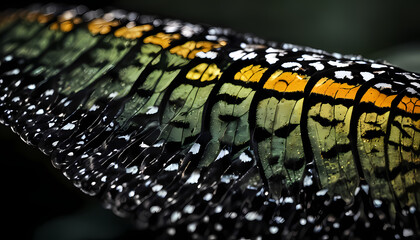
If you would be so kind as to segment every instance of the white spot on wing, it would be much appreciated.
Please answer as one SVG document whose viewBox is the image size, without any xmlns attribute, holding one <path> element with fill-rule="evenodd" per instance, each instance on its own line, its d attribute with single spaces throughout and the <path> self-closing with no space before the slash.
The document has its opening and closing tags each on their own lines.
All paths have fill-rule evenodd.
<svg viewBox="0 0 420 240">
<path fill-rule="evenodd" d="M 192 214 L 194 212 L 195 208 L 195 206 L 191 205 L 186 205 L 183 210 L 184 212 L 188 214 Z"/>
<path fill-rule="evenodd" d="M 119 136 L 118 139 L 123 139 L 127 141 L 129 141 L 130 137 L 129 135 L 125 135 L 123 136 Z"/>
<path fill-rule="evenodd" d="M 190 223 L 189 225 L 188 223 L 187 230 L 189 232 L 195 232 L 197 225 L 197 223 Z"/>
<path fill-rule="evenodd" d="M 262 218 L 263 217 L 256 212 L 254 211 L 251 212 L 248 212 L 245 216 L 245 217 L 248 221 L 261 220 Z"/>
<path fill-rule="evenodd" d="M 194 143 L 190 150 L 189 149 L 189 153 L 196 154 L 199 152 L 200 148 L 200 144 L 198 143 Z"/>
<path fill-rule="evenodd" d="M 216 159 L 217 160 L 218 160 L 229 154 L 229 151 L 225 149 L 223 149 L 223 151 L 222 149 Z"/>
<path fill-rule="evenodd" d="M 67 123 L 62 129 L 63 130 L 70 130 L 74 129 L 75 125 L 76 124 L 71 123 Z"/>
<path fill-rule="evenodd" d="M 313 183 L 312 177 L 310 176 L 305 176 L 303 184 L 304 188 L 305 187 L 311 186 Z"/>
<path fill-rule="evenodd" d="M 95 111 L 100 107 L 98 105 L 94 105 L 88 110 L 91 111 Z"/>
<path fill-rule="evenodd" d="M 158 107 L 154 106 L 150 106 L 147 111 L 146 113 L 147 115 L 151 115 L 157 113 L 158 111 Z"/>
<path fill-rule="evenodd" d="M 337 61 L 328 61 L 328 64 L 332 66 L 339 67 L 345 67 L 349 66 L 349 63 L 344 63 Z"/>
<path fill-rule="evenodd" d="M 113 98 L 117 96 L 119 94 L 116 92 L 112 92 L 114 93 L 109 94 L 108 98 Z"/>
<path fill-rule="evenodd" d="M 375 77 L 374 74 L 373 74 L 369 72 L 362 72 L 360 73 L 364 80 L 367 81 L 368 81 L 374 78 Z"/>
<path fill-rule="evenodd" d="M 163 187 L 162 185 L 158 184 L 154 186 L 153 185 L 152 190 L 153 192 L 157 192 L 161 190 Z"/>
<path fill-rule="evenodd" d="M 200 173 L 196 171 L 194 171 L 191 175 L 186 182 L 186 183 L 190 184 L 194 184 L 198 183 L 198 181 L 200 177 Z"/>
<path fill-rule="evenodd" d="M 272 226 L 269 228 L 269 232 L 272 234 L 276 234 L 279 230 L 278 227 L 274 226 Z"/>
<path fill-rule="evenodd" d="M 54 91 L 53 89 L 50 89 L 45 91 L 45 96 L 48 96 L 53 95 Z"/>
<path fill-rule="evenodd" d="M 301 58 L 296 59 L 299 61 L 313 61 L 320 60 L 324 57 L 322 55 L 312 54 L 314 55 L 304 54 L 301 56 Z"/>
<path fill-rule="evenodd" d="M 405 228 L 404 230 L 403 228 L 403 236 L 405 237 L 409 237 L 414 235 L 414 234 L 413 230 Z"/>
<path fill-rule="evenodd" d="M 157 213 L 161 211 L 161 207 L 157 206 L 154 206 L 150 207 L 150 212 L 153 213 Z"/>
<path fill-rule="evenodd" d="M 163 170 L 168 171 L 177 171 L 179 167 L 178 163 L 173 163 L 169 165 Z"/>
<path fill-rule="evenodd" d="M 175 222 L 181 218 L 181 213 L 177 211 L 174 211 L 171 216 L 171 222 Z"/>
<path fill-rule="evenodd" d="M 370 67 L 375 68 L 385 68 L 388 66 L 381 64 L 374 63 L 370 65 L 372 66 Z"/>
<path fill-rule="evenodd" d="M 349 71 L 336 71 L 335 73 L 335 77 L 338 79 L 345 79 L 345 78 L 349 79 L 353 79 L 353 76 L 351 72 Z"/>
<path fill-rule="evenodd" d="M 36 113 L 36 115 L 40 115 L 44 114 L 44 110 L 43 109 L 39 109 Z"/>
<path fill-rule="evenodd" d="M 200 53 L 199 51 L 196 55 L 197 57 L 202 58 L 215 59 L 217 57 L 218 53 L 213 51 L 203 52 L 202 50 Z"/>
<path fill-rule="evenodd" d="M 243 57 L 246 53 L 242 50 L 239 50 L 232 52 L 229 54 L 229 58 L 230 57 L 235 61 L 236 61 Z"/>
<path fill-rule="evenodd" d="M 248 156 L 244 151 L 239 157 L 239 158 L 241 161 L 242 162 L 249 162 L 253 159 L 252 158 Z"/>
<path fill-rule="evenodd" d="M 268 54 L 265 56 L 266 60 L 269 64 L 273 64 L 277 62 L 279 59 L 277 58 L 277 54 L 270 54 L 272 53 Z"/>
<path fill-rule="evenodd" d="M 309 65 L 313 67 L 318 71 L 320 71 L 324 69 L 325 67 L 322 63 L 318 61 L 319 62 L 310 63 Z"/>
<path fill-rule="evenodd" d="M 328 189 L 321 189 L 323 190 L 319 190 L 316 194 L 316 196 L 324 196 L 328 191 Z"/>
<path fill-rule="evenodd" d="M 367 194 L 368 194 L 369 189 L 369 185 L 365 184 L 363 185 L 361 185 L 362 190 Z"/>
<path fill-rule="evenodd" d="M 210 201 L 212 199 L 213 195 L 211 193 L 207 193 L 203 198 L 203 200 L 208 201 Z"/>
<path fill-rule="evenodd" d="M 378 199 L 374 199 L 376 200 L 373 200 L 373 203 L 376 208 L 377 208 L 381 207 L 382 203 L 382 201 Z"/>
<path fill-rule="evenodd" d="M 294 72 L 295 71 L 302 67 L 303 66 L 299 63 L 295 62 L 286 62 L 281 65 L 281 66 L 285 68 L 293 68 Z"/>
<path fill-rule="evenodd" d="M 239 178 L 237 175 L 229 174 L 231 175 L 223 175 L 222 174 L 221 179 L 220 181 L 224 183 L 230 183 L 231 180 L 235 180 Z"/>
<path fill-rule="evenodd" d="M 126 168 L 126 173 L 136 174 L 138 171 L 138 167 L 136 166 L 131 166 L 133 167 Z"/>
<path fill-rule="evenodd" d="M 380 89 L 391 89 L 392 87 L 392 85 L 387 83 L 379 83 L 374 86 Z"/>
</svg>

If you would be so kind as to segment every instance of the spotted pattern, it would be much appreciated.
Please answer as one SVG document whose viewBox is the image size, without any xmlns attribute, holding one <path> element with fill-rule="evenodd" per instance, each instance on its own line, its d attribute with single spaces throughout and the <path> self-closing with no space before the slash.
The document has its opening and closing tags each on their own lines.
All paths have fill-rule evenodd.
<svg viewBox="0 0 420 240">
<path fill-rule="evenodd" d="M 347 56 L 290 44 L 270 43 L 253 36 L 236 33 L 228 29 L 200 25 L 117 10 L 107 12 L 85 8 L 48 5 L 0 13 L 0 122 L 9 126 L 25 141 L 51 156 L 53 164 L 72 182 L 85 193 L 99 198 L 118 215 L 131 217 L 140 230 L 148 228 L 165 237 L 201 239 L 251 238 L 302 239 L 416 238 L 419 234 L 420 174 L 420 75 L 402 70 L 394 66 L 356 56 Z"/>
</svg>

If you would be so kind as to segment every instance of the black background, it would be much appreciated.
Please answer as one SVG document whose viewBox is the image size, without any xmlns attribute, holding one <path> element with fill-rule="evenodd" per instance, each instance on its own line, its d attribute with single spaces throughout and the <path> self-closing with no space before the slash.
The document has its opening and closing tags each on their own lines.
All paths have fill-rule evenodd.
<svg viewBox="0 0 420 240">
<path fill-rule="evenodd" d="M 366 1 L 362 0 L 347 1 L 325 0 L 313 1 L 283 0 L 261 1 L 242 0 L 222 1 L 197 1 L 191 0 L 177 1 L 163 0 L 131 1 L 127 0 L 117 1 L 106 0 L 104 1 L 84 1 L 80 2 L 92 8 L 114 6 L 140 12 L 157 14 L 199 23 L 205 23 L 232 28 L 240 32 L 249 32 L 266 39 L 281 42 L 287 42 L 319 48 L 332 52 L 360 54 L 370 58 L 383 59 L 409 70 L 420 72 L 420 28 L 418 19 L 420 10 L 420 1 L 416 0 L 395 1 L 381 0 Z M 12 236 L 16 239 L 132 239 L 147 239 L 151 236 L 139 235 L 127 221 L 115 216 L 109 211 L 103 209 L 98 201 L 81 193 L 67 181 L 57 170 L 52 167 L 48 158 L 34 148 L 26 145 L 6 127 L 0 125 L 0 155 L 1 219 L 4 223 L 1 228 L 3 236 Z M 10 7 L 24 7 L 33 1 L 11 1 L 0 3 L 0 10 Z"/>
</svg>

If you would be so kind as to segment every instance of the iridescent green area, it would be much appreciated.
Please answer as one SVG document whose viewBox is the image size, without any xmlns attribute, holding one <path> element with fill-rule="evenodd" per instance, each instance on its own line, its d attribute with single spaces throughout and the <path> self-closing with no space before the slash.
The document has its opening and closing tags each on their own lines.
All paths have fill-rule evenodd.
<svg viewBox="0 0 420 240">
<path fill-rule="evenodd" d="M 15 26 L 9 30 L 0 40 L 0 53 L 4 55 L 8 54 L 15 50 L 16 48 L 29 41 L 42 29 L 46 26 L 45 25 L 37 22 L 33 22 L 22 19 L 16 21 L 16 23 L 11 23 Z"/>
<path fill-rule="evenodd" d="M 72 93 L 77 92 L 85 88 L 115 67 L 119 62 L 135 44 L 135 42 L 121 38 L 116 38 L 113 36 L 107 36 L 102 40 L 96 46 L 78 61 L 78 65 L 70 71 L 62 73 L 59 78 L 60 92 L 66 95 Z"/>
<path fill-rule="evenodd" d="M 417 164 L 420 136 L 417 120 L 400 112 L 390 121 L 392 108 L 366 105 L 355 102 L 356 97 L 342 92 L 336 96 L 339 90 L 356 87 L 343 80 L 347 86 L 332 77 L 325 77 L 332 85 L 321 91 L 321 84 L 312 83 L 310 91 L 305 87 L 311 77 L 292 84 L 292 79 L 280 79 L 278 85 L 272 84 L 270 89 L 260 82 L 265 71 L 273 69 L 250 65 L 237 72 L 235 67 L 221 77 L 234 61 L 230 58 L 213 60 L 212 54 L 206 54 L 209 49 L 201 49 L 200 56 L 193 59 L 198 49 L 189 49 L 185 42 L 195 42 L 185 36 L 172 39 L 176 44 L 170 45 L 164 37 L 171 35 L 154 36 L 155 43 L 163 46 L 143 42 L 144 35 L 134 40 L 115 36 L 112 31 L 106 34 L 91 34 L 85 22 L 68 32 L 52 30 L 45 24 L 21 20 L 0 41 L 1 55 L 12 54 L 27 61 L 23 73 L 46 80 L 63 98 L 80 96 L 84 98 L 76 108 L 90 111 L 105 101 L 120 104 L 114 116 L 120 132 L 133 128 L 146 128 L 150 125 L 158 136 L 156 142 L 177 143 L 185 150 L 202 134 L 208 134 L 211 138 L 199 150 L 203 152 L 198 164 L 199 168 L 205 168 L 227 155 L 244 162 L 251 161 L 251 156 L 240 155 L 247 149 L 252 149 L 258 165 L 260 176 L 252 175 L 249 181 L 256 186 L 263 180 L 267 180 L 272 197 L 281 197 L 282 190 L 313 184 L 328 190 L 330 195 L 340 195 L 347 203 L 351 203 L 361 180 L 366 180 L 371 188 L 369 194 L 375 199 L 393 199 L 397 197 L 402 205 L 415 205 L 420 197 L 416 192 L 417 170 L 410 167 Z M 318 174 L 316 178 L 304 178 L 305 168 L 312 161 Z M 203 63 L 215 65 L 205 78 L 203 72 L 194 72 L 196 67 Z M 252 58 L 252 54 L 243 59 L 236 59 L 239 65 Z M 355 132 L 351 134 L 352 117 L 356 117 Z M 303 65 L 305 60 L 300 63 L 289 63 L 285 66 Z M 363 106 L 356 116 L 354 108 Z M 287 85 L 291 89 L 281 88 L 281 84 Z M 325 68 L 320 62 L 314 66 Z M 294 75 L 300 69 L 289 72 Z"/>
<path fill-rule="evenodd" d="M 395 193 L 399 200 L 401 205 L 415 205 L 420 197 L 420 192 L 415 190 L 416 182 L 420 181 L 418 170 L 414 169 L 408 170 L 405 172 L 402 171 L 403 167 L 402 166 L 406 167 L 417 162 L 416 157 L 420 151 L 420 128 L 419 130 L 420 123 L 419 116 L 409 116 L 401 111 L 400 113 L 396 115 L 390 129 L 390 137 L 388 143 L 388 148 L 389 164 L 388 169 L 390 173 L 391 183 Z"/>
<path fill-rule="evenodd" d="M 169 142 L 178 142 L 184 145 L 184 141 L 189 138 L 196 136 L 201 132 L 202 124 L 202 117 L 205 103 L 209 95 L 215 84 L 211 84 L 202 87 L 198 87 L 188 84 L 181 84 L 172 91 L 162 117 L 162 132 L 160 138 L 165 139 Z"/>
<path fill-rule="evenodd" d="M 15 49 L 13 53 L 15 56 L 30 59 L 38 56 L 50 47 L 50 45 L 60 40 L 64 37 L 65 33 L 60 31 L 52 31 L 48 28 L 43 27 L 41 31 L 37 33 L 31 39 L 31 40 L 22 45 Z"/>
<path fill-rule="evenodd" d="M 138 106 L 138 113 L 143 114 L 150 114 L 151 109 L 159 106 L 165 93 L 168 89 L 168 87 L 177 76 L 183 67 L 191 60 L 185 59 L 178 55 L 170 53 L 168 51 L 164 51 L 156 57 L 151 63 L 151 69 L 153 69 L 147 76 L 143 82 L 136 91 L 150 93 L 152 94 L 139 95 L 141 102 Z"/>
<path fill-rule="evenodd" d="M 226 94 L 237 101 L 234 103 L 227 102 L 222 99 L 218 101 L 211 107 L 210 114 L 210 123 L 209 130 L 212 138 L 208 144 L 207 144 L 203 158 L 200 162 L 200 166 L 207 166 L 216 159 L 222 149 L 230 147 L 243 148 L 247 147 L 246 145 L 250 140 L 249 124 L 248 120 L 250 105 L 255 93 L 255 89 L 229 83 L 224 83 L 219 90 L 216 96 Z"/>
<path fill-rule="evenodd" d="M 73 31 L 66 33 L 62 40 L 53 45 L 48 48 L 48 51 L 35 62 L 31 64 L 35 66 L 31 73 L 32 77 L 33 76 L 41 75 L 47 78 L 53 76 L 57 74 L 63 69 L 69 66 L 73 63 L 84 53 L 93 47 L 103 37 L 99 36 L 94 36 L 86 29 L 82 27 L 78 27 Z M 50 31 L 51 32 L 58 32 L 56 31 Z"/>
<path fill-rule="evenodd" d="M 377 175 L 378 171 L 385 169 L 386 165 L 385 154 L 383 150 L 384 148 L 384 142 L 386 134 L 386 129 L 390 112 L 389 113 L 390 108 L 386 111 L 381 113 L 373 112 L 365 112 L 361 114 L 358 121 L 357 136 L 358 150 L 360 157 L 360 162 L 363 167 L 364 175 L 371 187 L 371 193 L 373 197 L 377 199 L 382 198 L 393 199 L 392 190 L 386 178 L 378 178 Z M 373 136 L 370 133 L 374 131 L 381 133 Z"/>
<path fill-rule="evenodd" d="M 263 99 L 258 103 L 256 110 L 256 127 L 253 138 L 257 139 L 257 147 L 258 153 L 265 175 L 269 182 L 271 189 L 278 189 L 277 195 L 280 195 L 281 190 L 284 186 L 288 187 L 295 183 L 299 183 L 301 181 L 305 164 L 303 144 L 302 142 L 300 124 L 300 118 L 302 110 L 303 98 L 298 100 L 283 98 L 272 97 Z M 262 91 L 261 94 L 267 94 Z"/>
<path fill-rule="evenodd" d="M 86 107 L 89 108 L 94 104 L 94 102 L 100 98 L 107 97 L 111 94 L 113 94 L 111 98 L 118 97 L 118 98 L 126 96 L 132 88 L 133 84 L 137 81 L 141 74 L 144 70 L 155 57 L 160 53 L 161 47 L 150 44 L 145 44 L 143 45 L 137 46 L 128 54 L 132 54 L 132 58 L 124 60 L 113 70 L 114 74 L 110 75 L 105 75 L 101 80 L 96 86 L 95 89 L 91 95 Z M 137 100 L 134 98 L 126 103 L 126 108 L 131 105 L 130 102 Z M 129 109 L 123 112 L 134 112 Z"/>
<path fill-rule="evenodd" d="M 341 196 L 347 201 L 351 202 L 355 190 L 359 183 L 359 179 L 349 138 L 350 122 L 353 110 L 353 106 L 348 106 L 341 104 L 332 104 L 324 102 L 318 102 L 311 107 L 308 113 L 308 131 L 311 142 L 312 150 L 319 175 L 320 181 L 322 186 Z"/>
<path fill-rule="evenodd" d="M 208 100 L 210 95 L 218 80 L 217 76 L 211 75 L 216 72 L 219 73 L 219 69 L 223 70 L 230 64 L 226 64 L 226 67 L 222 62 L 218 65 L 214 64 L 210 68 L 208 64 L 200 62 L 189 68 L 191 69 L 178 79 L 178 84 L 174 88 L 170 94 L 162 114 L 162 131 L 160 139 L 167 139 L 168 142 L 178 142 L 184 145 L 197 138 L 202 131 L 202 126 L 204 110 L 205 105 Z M 189 74 L 193 75 L 195 78 L 189 77 Z M 195 69 L 201 69 L 196 71 Z"/>
</svg>

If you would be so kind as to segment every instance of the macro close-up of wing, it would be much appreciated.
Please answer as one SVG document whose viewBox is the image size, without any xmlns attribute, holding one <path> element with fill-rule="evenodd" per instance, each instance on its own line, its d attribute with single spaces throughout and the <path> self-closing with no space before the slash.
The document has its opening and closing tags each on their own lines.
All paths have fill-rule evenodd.
<svg viewBox="0 0 420 240">
<path fill-rule="evenodd" d="M 115 214 L 130 219 L 138 230 L 154 231 L 160 238 L 203 239 L 413 239 L 419 236 L 420 172 L 420 75 L 380 61 L 375 61 L 356 55 L 343 55 L 291 44 L 271 42 L 233 30 L 115 9 L 91 10 L 86 7 L 48 4 L 0 12 L 0 122 L 11 129 L 27 144 L 34 146 L 51 158 L 52 163 L 70 182 L 84 193 L 98 199 Z"/>
</svg>

